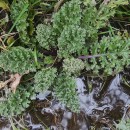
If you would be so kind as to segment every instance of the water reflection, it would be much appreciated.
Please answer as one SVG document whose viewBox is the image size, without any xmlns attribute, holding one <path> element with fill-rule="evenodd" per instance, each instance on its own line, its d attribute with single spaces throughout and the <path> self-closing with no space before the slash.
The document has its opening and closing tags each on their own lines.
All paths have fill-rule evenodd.
<svg viewBox="0 0 130 130">
<path fill-rule="evenodd" d="M 37 99 L 30 108 L 28 112 L 24 117 L 24 121 L 26 125 L 26 127 L 30 130 L 46 130 L 47 128 L 51 130 L 88 130 L 92 129 L 92 126 L 95 127 L 95 130 L 108 130 L 112 129 L 112 130 L 116 129 L 113 126 L 116 121 L 122 118 L 127 120 L 130 116 L 130 110 L 129 106 L 130 102 L 130 97 L 126 90 L 122 81 L 122 76 L 123 75 L 119 74 L 113 78 L 110 82 L 106 82 L 105 86 L 103 88 L 103 82 L 100 78 L 100 80 L 96 79 L 91 79 L 92 85 L 92 89 L 89 93 L 88 86 L 85 85 L 85 81 L 86 82 L 84 78 L 78 78 L 76 79 L 77 89 L 76 89 L 80 104 L 80 113 L 76 114 L 71 112 L 70 110 L 65 107 L 65 105 L 52 98 L 50 90 L 44 93 L 36 94 L 36 96 L 32 99 Z M 5 130 L 6 128 L 4 124 L 3 127 L 0 127 L 1 130 Z M 9 130 L 10 130 L 10 125 L 6 125 L 8 129 Z"/>
</svg>

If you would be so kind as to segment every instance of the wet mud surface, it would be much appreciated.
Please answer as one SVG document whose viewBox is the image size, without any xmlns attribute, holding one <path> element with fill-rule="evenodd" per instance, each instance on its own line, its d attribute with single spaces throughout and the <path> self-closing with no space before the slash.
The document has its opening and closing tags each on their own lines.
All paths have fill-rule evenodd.
<svg viewBox="0 0 130 130">
<path fill-rule="evenodd" d="M 22 122 L 20 117 L 16 120 L 19 121 L 15 124 L 20 124 L 22 123 L 27 129 L 28 130 L 116 130 L 115 125 L 117 123 L 119 123 L 119 120 L 123 119 L 125 120 L 130 118 L 130 110 L 129 106 L 130 102 L 130 85 L 129 87 L 130 80 L 129 71 L 126 71 L 125 73 L 119 74 L 114 77 L 109 77 L 105 80 L 101 78 L 84 78 L 84 77 L 76 79 L 77 89 L 76 89 L 80 104 L 80 113 L 77 114 L 73 113 L 62 104 L 57 101 L 56 99 L 53 99 L 53 94 L 49 90 L 44 93 L 37 94 L 36 97 L 33 98 L 33 102 L 30 107 L 22 117 Z M 2 117 L 0 121 L 0 130 L 11 130 L 10 122 Z M 19 129 L 23 130 L 23 127 Z"/>
</svg>

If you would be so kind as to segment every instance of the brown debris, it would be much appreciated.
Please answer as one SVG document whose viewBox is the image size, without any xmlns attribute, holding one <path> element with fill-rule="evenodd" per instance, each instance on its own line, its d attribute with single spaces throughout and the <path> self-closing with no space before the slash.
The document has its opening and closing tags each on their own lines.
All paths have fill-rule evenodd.
<svg viewBox="0 0 130 130">
<path fill-rule="evenodd" d="M 11 78 L 5 81 L 0 81 L 0 89 L 1 89 L 7 86 L 8 82 L 9 83 L 11 84 L 9 85 L 11 89 L 13 92 L 14 94 L 16 90 L 16 89 L 20 82 L 22 76 L 20 74 L 16 73 L 16 74 L 13 75 L 13 74 L 9 77 Z"/>
<path fill-rule="evenodd" d="M 13 79 L 10 85 L 10 87 L 14 94 L 16 90 L 16 89 L 20 82 L 22 76 L 17 73 L 13 75 L 10 76 L 13 78 Z"/>
<path fill-rule="evenodd" d="M 5 81 L 0 81 L 0 89 L 1 89 L 7 86 L 7 84 L 13 80 L 13 77 L 11 77 L 11 78 Z"/>
</svg>

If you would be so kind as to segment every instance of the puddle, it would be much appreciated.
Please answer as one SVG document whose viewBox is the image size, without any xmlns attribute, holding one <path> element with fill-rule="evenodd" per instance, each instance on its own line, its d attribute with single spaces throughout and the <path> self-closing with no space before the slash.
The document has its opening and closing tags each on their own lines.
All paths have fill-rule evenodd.
<svg viewBox="0 0 130 130">
<path fill-rule="evenodd" d="M 36 94 L 36 96 L 32 98 L 34 100 L 31 106 L 27 111 L 23 119 L 27 129 L 32 130 L 86 130 L 91 130 L 93 127 L 93 130 L 115 130 L 114 125 L 117 122 L 121 119 L 129 119 L 130 117 L 130 110 L 129 106 L 130 102 L 130 98 L 129 93 L 127 93 L 130 88 L 121 81 L 123 81 L 126 74 L 125 73 L 123 74 L 119 74 L 117 75 L 113 78 L 110 77 L 105 81 L 98 78 L 89 79 L 89 83 L 92 83 L 92 89 L 89 93 L 88 84 L 87 86 L 86 82 L 85 78 L 78 78 L 76 79 L 77 89 L 77 93 L 80 103 L 80 113 L 77 114 L 73 113 L 65 107 L 65 105 L 52 98 L 52 94 L 49 90 L 44 93 L 42 93 Z M 0 129 L 4 130 L 7 128 L 4 126 L 8 126 L 8 130 L 10 130 L 10 126 L 8 123 L 2 122 L 1 121 L 0 126 L 4 125 Z M 124 79 L 129 83 L 128 76 Z"/>
</svg>

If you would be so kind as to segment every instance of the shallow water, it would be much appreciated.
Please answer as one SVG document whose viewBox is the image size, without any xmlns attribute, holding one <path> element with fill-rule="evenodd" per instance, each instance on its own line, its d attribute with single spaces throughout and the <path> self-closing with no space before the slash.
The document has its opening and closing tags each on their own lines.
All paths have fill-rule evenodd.
<svg viewBox="0 0 130 130">
<path fill-rule="evenodd" d="M 33 97 L 33 102 L 31 106 L 26 112 L 24 115 L 23 120 L 25 126 L 30 130 L 47 130 L 45 129 L 54 130 L 115 130 L 115 126 L 114 128 L 115 123 L 118 123 L 120 119 L 129 119 L 130 111 L 129 112 L 130 97 L 128 92 L 130 92 L 129 87 L 125 84 L 123 83 L 124 77 L 128 84 L 129 84 L 130 79 L 129 81 L 128 73 L 122 73 L 124 74 L 119 74 L 114 77 L 110 77 L 106 80 L 105 81 L 100 78 L 88 78 L 86 81 L 85 78 L 78 78 L 76 79 L 77 87 L 77 92 L 80 104 L 80 113 L 77 114 L 73 113 L 62 104 L 60 103 L 56 100 L 52 98 L 52 94 L 49 90 L 45 93 L 41 93 L 36 95 L 36 97 Z M 7 130 L 5 129 L 11 130 L 10 125 L 8 122 L 1 118 L 0 125 L 0 129 L 3 130 Z M 87 85 L 91 83 L 92 90 L 90 91 L 89 85 Z"/>
</svg>

